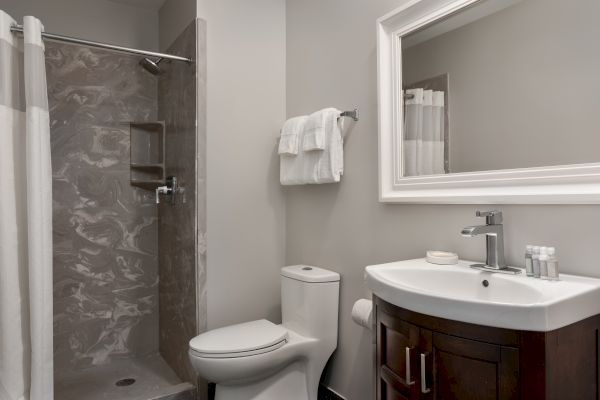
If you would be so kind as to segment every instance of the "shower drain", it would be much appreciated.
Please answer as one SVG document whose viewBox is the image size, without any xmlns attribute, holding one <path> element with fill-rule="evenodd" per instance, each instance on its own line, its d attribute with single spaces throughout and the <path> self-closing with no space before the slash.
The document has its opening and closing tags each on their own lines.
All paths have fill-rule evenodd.
<svg viewBox="0 0 600 400">
<path fill-rule="evenodd" d="M 116 381 L 115 384 L 116 386 L 121 387 L 133 385 L 136 381 L 135 379 L 131 378 L 127 378 Z"/>
</svg>

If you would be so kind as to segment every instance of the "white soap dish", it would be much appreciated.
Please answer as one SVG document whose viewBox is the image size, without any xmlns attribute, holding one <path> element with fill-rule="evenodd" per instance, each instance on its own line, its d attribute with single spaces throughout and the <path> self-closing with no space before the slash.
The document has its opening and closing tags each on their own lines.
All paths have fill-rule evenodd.
<svg viewBox="0 0 600 400">
<path fill-rule="evenodd" d="M 433 264 L 444 265 L 453 265 L 458 263 L 458 254 L 454 253 L 442 251 L 427 251 L 426 256 L 426 261 Z"/>
</svg>

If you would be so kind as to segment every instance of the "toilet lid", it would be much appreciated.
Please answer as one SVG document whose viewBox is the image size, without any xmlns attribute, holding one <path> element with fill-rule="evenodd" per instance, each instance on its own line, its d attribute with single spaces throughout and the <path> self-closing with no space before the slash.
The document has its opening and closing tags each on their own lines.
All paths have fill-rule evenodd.
<svg viewBox="0 0 600 400">
<path fill-rule="evenodd" d="M 279 325 L 275 325 L 269 321 L 263 319 L 255 321 L 224 327 L 206 332 L 194 338 L 190 342 L 190 347 L 198 356 L 211 357 L 238 357 L 263 353 L 274 350 L 284 345 L 288 337 L 288 333 L 286 329 Z"/>
</svg>

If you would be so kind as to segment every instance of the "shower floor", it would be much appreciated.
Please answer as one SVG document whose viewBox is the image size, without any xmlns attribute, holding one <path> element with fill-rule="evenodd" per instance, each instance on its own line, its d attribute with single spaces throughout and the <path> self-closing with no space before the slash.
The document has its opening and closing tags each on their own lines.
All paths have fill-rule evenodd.
<svg viewBox="0 0 600 400">
<path fill-rule="evenodd" d="M 55 400 L 186 400 L 195 400 L 195 387 L 187 382 L 183 383 L 175 373 L 159 355 L 154 355 L 149 357 L 125 359 L 111 362 L 110 364 L 92 367 L 66 373 L 57 371 L 55 378 Z M 131 383 L 131 378 L 136 381 Z M 116 384 L 120 381 L 120 386 Z"/>
</svg>

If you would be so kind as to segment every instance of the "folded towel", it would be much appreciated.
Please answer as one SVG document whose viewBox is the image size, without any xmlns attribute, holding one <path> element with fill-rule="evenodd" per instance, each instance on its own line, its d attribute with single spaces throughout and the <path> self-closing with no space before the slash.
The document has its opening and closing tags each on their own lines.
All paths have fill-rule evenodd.
<svg viewBox="0 0 600 400">
<path fill-rule="evenodd" d="M 280 167 L 280 181 L 282 185 L 318 184 L 325 183 L 339 182 L 343 171 L 343 146 L 342 131 L 338 122 L 339 111 L 338 113 L 328 113 L 322 125 L 326 127 L 323 142 L 323 151 L 301 151 L 295 156 L 282 154 L 280 158 L 281 162 Z M 299 137 L 302 144 L 306 138 L 306 129 Z"/>
<path fill-rule="evenodd" d="M 297 155 L 299 150 L 299 141 L 300 135 L 303 130 L 308 117 L 306 115 L 289 119 L 285 122 L 281 131 L 281 134 L 278 151 L 279 155 Z"/>
<path fill-rule="evenodd" d="M 331 132 L 329 131 L 334 128 L 334 124 L 330 124 L 333 117 L 335 122 L 340 115 L 340 111 L 334 108 L 326 108 L 310 115 L 307 120 L 304 129 L 305 133 L 303 143 L 303 151 L 324 150 L 326 138 Z"/>
<path fill-rule="evenodd" d="M 305 178 L 304 168 L 306 156 L 311 153 L 300 151 L 297 155 L 293 156 L 294 155 L 280 154 L 280 183 L 283 185 L 300 185 L 308 183 Z"/>
</svg>

